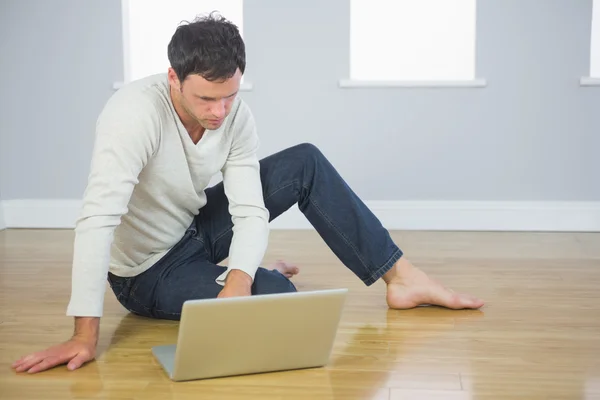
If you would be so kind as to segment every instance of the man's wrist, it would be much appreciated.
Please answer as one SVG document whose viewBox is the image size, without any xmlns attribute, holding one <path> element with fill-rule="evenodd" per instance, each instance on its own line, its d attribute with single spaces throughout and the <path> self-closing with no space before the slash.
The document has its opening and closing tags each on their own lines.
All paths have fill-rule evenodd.
<svg viewBox="0 0 600 400">
<path fill-rule="evenodd" d="M 73 338 L 96 344 L 98 340 L 99 336 L 99 317 L 75 317 L 75 327 L 73 335 Z"/>
<path fill-rule="evenodd" d="M 232 269 L 228 274 L 224 284 L 226 284 L 231 282 L 243 284 L 248 284 L 246 285 L 251 286 L 253 281 L 252 277 L 247 273 L 241 270 L 236 269 Z"/>
</svg>

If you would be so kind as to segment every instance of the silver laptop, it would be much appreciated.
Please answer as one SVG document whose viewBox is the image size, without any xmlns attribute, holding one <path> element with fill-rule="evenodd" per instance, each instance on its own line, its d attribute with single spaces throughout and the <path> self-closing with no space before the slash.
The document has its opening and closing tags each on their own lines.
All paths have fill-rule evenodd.
<svg viewBox="0 0 600 400">
<path fill-rule="evenodd" d="M 348 290 L 343 289 L 324 290 L 215 299 L 185 301 L 183 306 L 177 344 L 152 347 L 152 352 L 172 381 L 180 381 L 308 368 L 322 367 L 328 363 L 338 328 Z"/>
</svg>

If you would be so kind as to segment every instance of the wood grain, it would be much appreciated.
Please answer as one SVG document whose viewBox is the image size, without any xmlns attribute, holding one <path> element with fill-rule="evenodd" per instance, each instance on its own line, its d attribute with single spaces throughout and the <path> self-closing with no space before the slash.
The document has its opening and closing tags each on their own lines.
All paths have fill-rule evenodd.
<svg viewBox="0 0 600 400">
<path fill-rule="evenodd" d="M 15 373 L 9 365 L 19 357 L 67 339 L 72 331 L 72 319 L 64 315 L 69 296 L 73 232 L 68 230 L 7 230 L 0 233 L 0 399 L 309 399 L 369 399 L 376 400 L 427 399 L 465 400 L 483 399 L 600 399 L 600 234 L 552 233 L 392 232 L 394 238 L 414 263 L 455 290 L 469 292 L 486 300 L 486 307 L 477 311 L 456 311 L 425 307 L 400 312 L 386 308 L 382 281 L 367 289 L 343 267 L 314 231 L 273 231 L 266 262 L 281 258 L 297 263 L 302 271 L 295 279 L 299 290 L 347 287 L 351 290 L 329 366 L 323 368 L 179 383 L 170 382 L 150 353 L 151 346 L 176 341 L 177 323 L 145 319 L 128 314 L 107 290 L 98 358 L 77 371 L 70 372 L 63 366 L 35 375 Z"/>
</svg>

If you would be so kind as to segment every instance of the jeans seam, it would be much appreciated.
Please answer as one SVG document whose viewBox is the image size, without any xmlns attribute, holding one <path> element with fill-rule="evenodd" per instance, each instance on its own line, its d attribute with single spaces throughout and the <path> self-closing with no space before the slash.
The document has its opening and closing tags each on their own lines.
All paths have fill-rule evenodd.
<svg viewBox="0 0 600 400">
<path fill-rule="evenodd" d="M 232 230 L 233 226 L 233 223 L 232 226 L 229 227 L 219 234 L 215 239 L 213 243 L 214 244 L 215 244 Z"/>
<path fill-rule="evenodd" d="M 155 313 L 159 313 L 175 316 L 181 317 L 181 313 L 175 312 L 169 312 L 159 309 L 155 309 L 154 311 Z"/>
<path fill-rule="evenodd" d="M 296 179 L 287 184 L 283 185 L 265 197 L 265 202 L 271 197 L 273 196 L 280 191 L 286 188 L 295 184 L 297 184 L 300 182 Z"/>
<path fill-rule="evenodd" d="M 126 298 L 126 300 L 130 300 L 132 301 L 143 308 L 146 313 L 151 314 L 151 309 L 141 302 L 136 296 L 137 289 L 138 289 L 140 284 L 138 283 L 136 278 L 133 283 L 131 290 L 129 294 Z"/>
<path fill-rule="evenodd" d="M 143 308 L 146 313 L 151 314 L 151 312 L 150 308 L 145 305 L 134 296 L 133 293 L 129 296 L 128 296 L 127 300 L 131 300 L 135 303 Z"/>
<path fill-rule="evenodd" d="M 129 296 L 130 297 L 134 297 L 134 296 L 136 292 L 139 287 L 139 283 L 135 280 L 130 291 Z"/>
<path fill-rule="evenodd" d="M 368 267 L 361 255 L 359 251 L 349 240 L 343 233 L 329 218 L 322 210 L 314 200 L 309 196 L 308 200 L 311 201 L 310 202 L 321 215 L 323 218 L 334 230 L 343 240 L 346 244 L 348 246 L 354 251 L 358 259 L 359 259 L 366 271 L 370 271 Z M 310 189 L 303 186 L 306 190 Z"/>
<path fill-rule="evenodd" d="M 198 236 L 192 236 L 191 239 L 201 244 L 207 254 L 211 254 L 211 250 L 208 245 L 208 241 L 207 238 L 204 237 L 204 233 L 202 232 L 203 237 L 201 238 Z"/>
</svg>

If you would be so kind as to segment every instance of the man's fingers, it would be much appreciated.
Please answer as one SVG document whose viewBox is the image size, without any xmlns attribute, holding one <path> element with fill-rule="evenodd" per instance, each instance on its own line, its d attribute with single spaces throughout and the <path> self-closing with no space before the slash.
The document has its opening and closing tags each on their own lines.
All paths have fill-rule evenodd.
<svg viewBox="0 0 600 400">
<path fill-rule="evenodd" d="M 35 353 L 25 357 L 19 362 L 17 367 L 15 367 L 16 371 L 21 372 L 27 370 L 33 366 L 41 361 L 44 357 L 41 353 Z"/>
<path fill-rule="evenodd" d="M 83 364 L 91 359 L 90 355 L 85 352 L 86 353 L 82 352 L 78 354 L 68 363 L 68 364 L 67 368 L 70 370 L 74 370 L 81 367 Z"/>
<path fill-rule="evenodd" d="M 54 367 L 58 365 L 68 363 L 68 369 L 73 370 L 78 368 L 86 362 L 95 357 L 95 350 L 93 345 L 83 341 L 71 340 L 62 344 L 50 348 L 44 351 L 30 354 L 13 363 L 13 367 L 18 372 L 26 371 L 30 373 L 34 373 L 46 370 Z"/>
<path fill-rule="evenodd" d="M 33 354 L 24 358 L 20 364 L 15 368 L 17 372 L 21 372 L 26 371 L 30 373 L 34 373 L 46 370 L 60 364 L 63 364 L 70 360 L 74 356 L 69 352 L 65 352 L 64 349 L 62 353 L 52 352 L 46 351 Z"/>
<path fill-rule="evenodd" d="M 25 356 L 15 361 L 12 365 L 13 368 L 17 368 L 18 367 L 24 362 L 28 356 Z"/>
<path fill-rule="evenodd" d="M 27 355 L 23 356 L 19 359 L 13 363 L 13 367 L 18 367 L 19 365 L 32 360 L 36 357 L 42 354 L 40 353 L 42 352 L 38 352 L 34 353 L 31 353 Z"/>
<path fill-rule="evenodd" d="M 24 362 L 25 357 L 26 358 L 25 356 L 15 361 L 12 365 L 13 368 L 17 368 L 20 364 Z"/>
<path fill-rule="evenodd" d="M 40 362 L 31 367 L 28 371 L 28 373 L 34 373 L 46 370 L 60 364 L 65 363 L 63 362 L 67 361 L 62 359 L 57 356 L 48 356 L 40 361 Z"/>
</svg>

